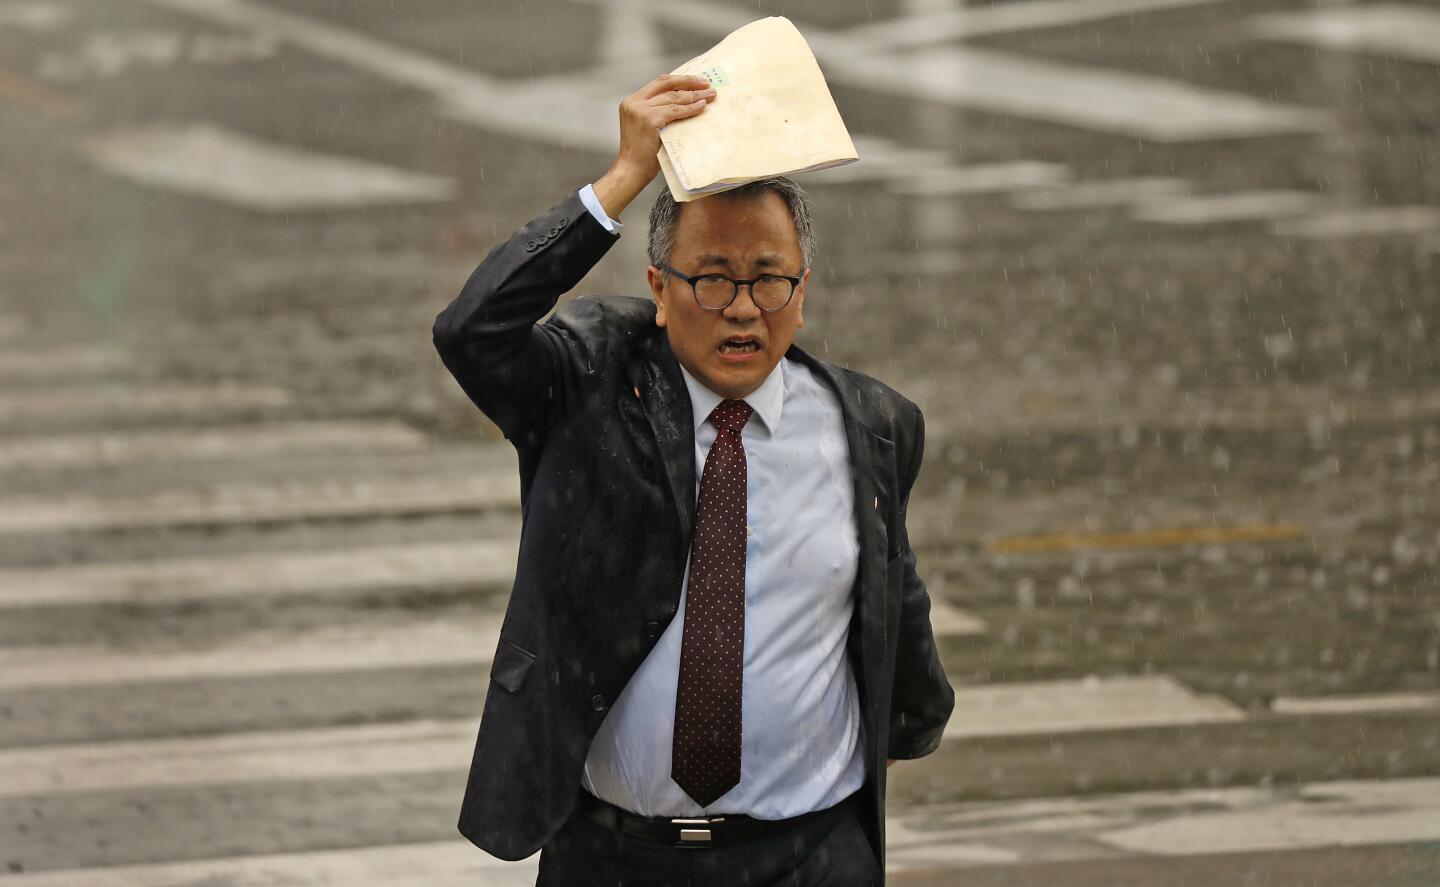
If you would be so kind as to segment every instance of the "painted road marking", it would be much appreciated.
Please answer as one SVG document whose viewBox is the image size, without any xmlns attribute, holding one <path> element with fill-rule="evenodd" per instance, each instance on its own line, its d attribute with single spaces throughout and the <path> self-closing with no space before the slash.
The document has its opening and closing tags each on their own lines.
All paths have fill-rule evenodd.
<svg viewBox="0 0 1440 887">
<path fill-rule="evenodd" d="M 0 610 L 25 607 L 122 603 L 139 604 L 214 600 L 241 597 L 316 594 L 354 594 L 391 590 L 481 586 L 507 586 L 513 579 L 518 539 L 489 539 L 472 541 L 350 548 L 336 551 L 265 552 L 213 557 L 24 569 L 0 570 Z M 983 634 L 988 628 L 984 620 L 932 594 L 930 618 L 933 632 L 938 636 Z"/>
<path fill-rule="evenodd" d="M 886 812 L 887 874 L 929 870 L 961 870 L 979 865 L 1136 858 L 1225 852 L 1308 849 L 1440 841 L 1440 778 L 1405 778 L 1392 780 L 1316 782 L 1297 787 L 1198 789 L 991 802 L 959 802 L 889 807 Z M 467 840 L 451 839 L 338 850 L 307 851 L 0 875 L 3 887 L 139 887 L 143 885 L 221 883 L 231 887 L 269 887 L 279 882 L 294 887 L 382 887 L 422 883 L 430 887 L 470 887 L 475 884 L 531 885 L 538 871 L 539 854 L 511 863 L 477 851 Z"/>
<path fill-rule="evenodd" d="M 174 123 L 120 129 L 88 140 L 84 151 L 99 167 L 143 184 L 214 199 L 262 211 L 368 206 L 382 204 L 449 201 L 458 191 L 453 178 L 421 174 L 373 162 L 274 144 L 209 123 Z M 223 176 L 214 175 L 217 168 L 227 171 Z"/>
<path fill-rule="evenodd" d="M 1096 836 L 1104 843 L 1127 850 L 1151 854 L 1184 855 L 1286 850 L 1322 846 L 1359 846 L 1383 843 L 1435 841 L 1440 838 L 1440 779 L 1417 779 L 1413 780 L 1332 782 L 1303 786 L 1298 793 L 1286 792 L 1257 808 L 1204 812 L 1106 831 Z"/>
<path fill-rule="evenodd" d="M 1009 2 L 983 6 L 962 6 L 907 16 L 852 28 L 845 32 L 847 37 L 872 46 L 876 50 L 898 50 L 951 42 L 972 37 L 1073 25 L 1214 3 L 1220 0 L 1013 0 Z"/>
<path fill-rule="evenodd" d="M 1246 20 L 1246 26 L 1252 35 L 1262 39 L 1298 43 L 1322 48 L 1373 54 L 1429 63 L 1440 63 L 1440 10 L 1415 5 L 1397 4 L 1343 5 L 1311 11 L 1254 16 Z"/>
<path fill-rule="evenodd" d="M 1241 94 L 1219 92 L 1161 78 L 966 47 L 942 47 L 887 54 L 843 31 L 833 31 L 796 21 L 831 82 L 911 100 L 923 100 L 1166 142 L 1328 131 L 1333 125 L 1328 112 L 1258 100 Z M 690 31 L 722 36 L 747 23 L 752 16 L 740 8 L 724 7 L 706 0 L 650 0 L 650 13 L 669 24 Z"/>
<path fill-rule="evenodd" d="M 225 640 L 201 649 L 164 649 L 154 643 L 142 649 L 77 645 L 0 648 L 0 689 L 12 690 L 85 685 L 115 685 L 141 682 L 190 680 L 324 672 L 352 672 L 384 669 L 489 664 L 498 641 L 503 614 L 489 613 L 483 616 L 448 616 L 444 622 L 383 627 L 343 625 L 296 632 L 271 631 Z"/>
<path fill-rule="evenodd" d="M 1166 675 L 1139 676 L 955 687 L 955 712 L 942 734 L 946 739 L 1145 727 L 1239 721 L 1245 718 L 1244 712 L 1220 696 L 1196 694 Z"/>
<path fill-rule="evenodd" d="M 243 37 L 206 34 L 189 35 L 171 31 L 147 30 L 103 31 L 87 35 L 79 49 L 49 52 L 41 57 L 35 74 L 41 79 L 60 82 L 75 82 L 86 79 L 114 77 L 138 66 L 152 69 L 170 67 L 180 63 L 221 64 L 261 61 L 275 56 L 278 48 L 273 38 L 262 34 Z"/>
<path fill-rule="evenodd" d="M 315 729 L 241 732 L 207 736 L 0 749 L 0 796 L 143 788 L 231 784 L 292 778 L 320 779 L 463 770 L 469 761 L 474 747 L 478 718 L 423 720 Z"/>
<path fill-rule="evenodd" d="M 1203 89 L 1173 81 L 969 48 L 937 48 L 891 55 L 874 53 L 869 44 L 837 32 L 797 22 L 832 81 L 884 95 L 926 100 L 1115 133 L 1171 141 L 1325 131 L 1332 125 L 1328 113 Z M 617 127 L 613 106 L 615 97 L 635 87 L 628 79 L 623 91 L 590 72 L 527 83 L 507 83 L 468 71 L 339 26 L 237 0 L 148 0 L 153 3 L 245 29 L 267 32 L 292 45 L 435 96 L 444 112 L 462 121 L 537 139 L 597 150 L 613 150 Z M 700 33 L 723 36 L 754 18 L 743 9 L 697 0 L 649 1 L 647 8 L 653 19 Z M 584 0 L 609 7 L 613 0 Z"/>
<path fill-rule="evenodd" d="M 457 719 L 429 719 L 351 726 L 229 733 L 212 736 L 145 739 L 0 750 L 0 796 L 138 788 L 228 784 L 300 777 L 309 778 L 360 777 L 463 769 L 468 764 L 475 739 L 476 719 L 468 717 Z M 1012 685 L 1009 692 L 985 699 L 986 709 L 963 708 L 957 693 L 957 720 L 990 719 L 984 734 L 945 732 L 946 740 L 975 735 L 1019 735 L 1062 730 L 1108 729 L 1238 719 L 1243 716 L 1226 705 L 1217 717 L 1216 707 L 1164 677 L 1122 681 L 1098 693 L 1075 681 Z M 458 661 L 484 664 L 499 640 L 497 622 L 488 628 L 468 628 L 463 635 L 473 655 Z M 1033 709 L 1053 708 L 1055 699 L 1068 694 L 1078 697 L 1078 703 L 1066 702 L 1048 724 L 1038 725 Z M 1147 718 L 1136 718 L 1145 705 L 1158 702 L 1160 707 Z M 1123 695 L 1126 707 L 1118 718 L 1115 698 Z M 1073 715 L 1088 706 L 1087 716 L 1078 720 Z M 212 670 L 195 676 L 214 676 L 215 661 L 209 662 Z M 365 661 L 358 655 L 351 658 L 351 667 Z M 967 705 L 977 698 L 967 694 L 963 700 Z M 484 647 L 483 661 L 475 649 Z M 406 661 L 386 665 L 422 664 Z"/>
<path fill-rule="evenodd" d="M 450 477 L 427 476 L 415 478 L 301 478 L 263 482 L 232 482 L 206 487 L 162 490 L 142 495 L 106 496 L 71 495 L 0 498 L 0 535 L 187 526 L 211 526 L 347 518 L 399 517 L 408 515 L 467 513 L 514 507 L 519 505 L 519 480 L 512 468 Z"/>
<path fill-rule="evenodd" d="M 534 887 L 538 874 L 539 853 L 518 862 L 504 861 L 483 852 L 461 837 L 441 841 L 334 850 L 239 856 L 228 858 L 113 866 L 17 874 L 0 874 L 2 887 L 155 887 L 159 885 L 224 885 L 228 887 L 382 887 L 422 884 L 427 887 Z"/>
<path fill-rule="evenodd" d="M 1302 537 L 1306 534 L 1305 528 L 1297 525 L 1279 524 L 1224 527 L 1173 528 L 1144 531 L 1105 533 L 1068 533 L 1040 536 L 1000 538 L 987 544 L 991 551 L 1014 553 L 1072 550 L 1087 548 L 1136 548 L 1177 545 L 1289 540 Z"/>
<path fill-rule="evenodd" d="M 891 93 L 1001 114 L 1163 142 L 1178 142 L 1324 131 L 1330 126 L 1325 112 L 1261 101 L 1241 94 L 1222 93 L 1156 77 L 1067 64 L 973 48 L 933 48 L 893 57 L 850 57 L 843 65 L 848 84 L 862 89 L 867 82 L 888 86 Z"/>
<path fill-rule="evenodd" d="M 949 151 L 907 148 L 889 140 L 873 136 L 854 135 L 852 140 L 858 154 L 866 162 L 846 164 L 808 174 L 808 178 L 818 183 L 831 184 L 878 181 L 918 174 L 923 171 L 935 171 L 947 169 L 955 165 Z"/>
<path fill-rule="evenodd" d="M 1308 783 L 1298 787 L 1198 789 L 991 802 L 960 802 L 893 809 L 887 817 L 887 871 L 945 868 L 958 869 L 997 863 L 1038 862 L 1152 856 L 1321 848 L 1340 844 L 1352 846 L 1440 840 L 1440 778 Z"/>
<path fill-rule="evenodd" d="M 1195 225 L 1277 219 L 1309 214 L 1330 208 L 1332 202 L 1324 196 L 1309 192 L 1262 190 L 1200 195 L 1168 201 L 1142 204 L 1133 210 L 1132 217 L 1141 221 L 1180 225 Z"/>
<path fill-rule="evenodd" d="M 1133 205 L 1171 199 L 1188 194 L 1191 184 L 1183 179 L 1160 177 L 1135 177 L 1100 181 L 1079 182 L 1059 187 L 1034 189 L 1016 194 L 1010 202 L 1015 208 L 1034 211 L 1051 211 Z"/>
<path fill-rule="evenodd" d="M 1440 693 L 1427 692 L 1405 693 L 1407 692 L 1318 697 L 1277 697 L 1272 701 L 1271 709 L 1274 713 L 1284 715 L 1342 715 L 1384 712 L 1440 712 Z"/>
<path fill-rule="evenodd" d="M 1002 163 L 955 166 L 945 169 L 923 170 L 893 181 L 888 186 L 889 191 L 912 196 L 949 196 L 969 194 L 984 194 L 1053 186 L 1070 180 L 1071 172 L 1066 165 L 1034 161 L 1018 161 Z"/>
<path fill-rule="evenodd" d="M 101 373 L 106 374 L 125 368 L 130 364 L 130 355 L 124 350 L 108 345 L 62 345 L 42 348 L 33 347 L 9 348 L 0 353 L 0 383 Z"/>
<path fill-rule="evenodd" d="M 358 31 L 331 24 L 319 19 L 291 13 L 245 0 L 147 0 L 153 4 L 251 32 L 268 34 L 284 43 L 442 99 L 474 95 L 477 102 L 502 98 L 503 85 L 492 79 L 380 40 Z"/>
<path fill-rule="evenodd" d="M 128 432 L 101 432 L 0 439 L 0 470 L 99 467 L 177 460 L 258 459 L 307 453 L 353 451 L 419 451 L 429 444 L 424 434 L 401 422 L 392 420 L 368 421 L 355 420 L 282 423 L 215 428 L 177 428 Z"/>
<path fill-rule="evenodd" d="M 0 649 L 0 688 L 12 689 L 323 671 L 488 663 L 497 641 L 503 614 L 494 614 L 481 619 L 453 619 L 445 623 L 381 628 L 342 627 L 287 634 L 275 632 L 225 641 L 209 648 L 165 650 L 152 646 L 142 650 L 76 645 Z M 480 564 L 474 574 L 456 578 L 474 583 L 487 576 L 508 578 L 510 558 Z M 958 614 L 943 626 L 968 630 L 964 614 Z"/>
<path fill-rule="evenodd" d="M 949 603 L 932 592 L 930 596 L 930 620 L 933 633 L 937 636 L 975 635 L 984 634 L 989 628 L 983 619 Z M 3 587 L 3 579 L 0 579 L 0 587 Z"/>
<path fill-rule="evenodd" d="M 91 423 L 117 418 L 150 417 L 165 415 L 213 414 L 218 412 L 282 407 L 291 404 L 291 395 L 283 389 L 232 384 L 211 386 L 155 384 L 144 387 L 97 385 L 86 387 L 0 393 L 0 424 L 12 429 L 29 422 L 84 420 Z"/>
<path fill-rule="evenodd" d="M 1334 210 L 1309 217 L 1278 222 L 1272 225 L 1272 233 L 1284 236 L 1318 239 L 1421 234 L 1440 231 L 1440 208 L 1414 205 L 1410 206 L 1380 207 Z"/>
<path fill-rule="evenodd" d="M 8 2 L 0 2 L 0 29 L 9 28 L 21 29 L 36 33 L 58 31 L 73 18 L 72 10 L 59 4 L 42 0 L 8 0 Z"/>
<path fill-rule="evenodd" d="M 273 551 L 200 558 L 183 558 L 0 571 L 0 610 L 34 606 L 84 605 L 103 603 L 146 604 L 312 594 L 357 594 L 393 590 L 510 585 L 519 539 L 506 539 L 358 547 L 329 551 L 282 552 Z"/>
</svg>

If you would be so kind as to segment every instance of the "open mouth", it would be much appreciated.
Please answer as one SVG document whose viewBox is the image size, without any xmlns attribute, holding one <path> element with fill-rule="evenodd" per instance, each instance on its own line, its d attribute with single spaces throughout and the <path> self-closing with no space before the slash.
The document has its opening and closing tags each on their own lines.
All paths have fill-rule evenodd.
<svg viewBox="0 0 1440 887">
<path fill-rule="evenodd" d="M 761 348 L 759 341 L 753 337 L 732 337 L 723 341 L 718 350 L 724 354 L 742 354 L 758 352 Z"/>
</svg>

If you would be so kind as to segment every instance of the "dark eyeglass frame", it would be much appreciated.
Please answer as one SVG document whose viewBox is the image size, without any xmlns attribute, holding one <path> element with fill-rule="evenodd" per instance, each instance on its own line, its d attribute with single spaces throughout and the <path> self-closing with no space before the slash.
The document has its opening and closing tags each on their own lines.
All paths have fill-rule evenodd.
<svg viewBox="0 0 1440 887">
<path fill-rule="evenodd" d="M 725 311 L 737 297 L 742 285 L 751 287 L 751 298 L 761 310 L 772 313 L 782 310 L 788 306 L 803 277 L 804 267 L 801 276 L 794 276 L 774 274 L 763 275 L 752 279 L 736 279 L 715 273 L 708 273 L 696 275 L 687 275 L 667 264 L 659 266 L 665 271 L 683 280 L 690 286 L 697 305 L 703 309 L 714 311 Z M 790 292 L 783 303 L 774 308 L 767 308 L 754 299 L 753 285 L 768 278 L 783 279 L 791 284 Z M 696 286 L 697 282 L 705 278 L 715 278 L 729 282 L 733 286 L 732 296 L 723 306 L 715 307 L 707 306 L 700 302 Z"/>
</svg>

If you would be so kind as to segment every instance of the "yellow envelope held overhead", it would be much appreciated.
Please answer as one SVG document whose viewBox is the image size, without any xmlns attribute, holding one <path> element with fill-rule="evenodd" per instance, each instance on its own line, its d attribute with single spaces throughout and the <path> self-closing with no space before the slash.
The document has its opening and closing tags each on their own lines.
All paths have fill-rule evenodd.
<svg viewBox="0 0 1440 887">
<path fill-rule="evenodd" d="M 704 75 L 716 89 L 716 99 L 697 116 L 670 123 L 660 131 L 659 164 L 675 201 L 685 202 L 767 177 L 822 169 L 853 162 L 859 158 L 817 63 L 802 35 L 786 17 L 776 16 L 757 20 L 731 33 L 713 48 L 675 69 L 672 73 Z"/>
</svg>

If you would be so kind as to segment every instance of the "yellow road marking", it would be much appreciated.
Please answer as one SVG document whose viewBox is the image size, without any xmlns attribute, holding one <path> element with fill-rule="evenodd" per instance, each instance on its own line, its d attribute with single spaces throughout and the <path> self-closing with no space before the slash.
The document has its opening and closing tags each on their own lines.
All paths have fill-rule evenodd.
<svg viewBox="0 0 1440 887">
<path fill-rule="evenodd" d="M 993 551 L 1010 553 L 1065 550 L 1090 547 L 1107 548 L 1145 547 L 1202 543 L 1268 541 L 1291 539 L 1305 536 L 1305 528 L 1295 525 L 1281 524 L 1228 527 L 1175 528 L 1146 531 L 1107 533 L 1070 533 L 1042 536 L 1004 538 L 990 542 L 988 546 Z"/>
</svg>

